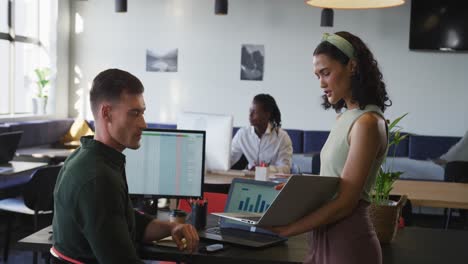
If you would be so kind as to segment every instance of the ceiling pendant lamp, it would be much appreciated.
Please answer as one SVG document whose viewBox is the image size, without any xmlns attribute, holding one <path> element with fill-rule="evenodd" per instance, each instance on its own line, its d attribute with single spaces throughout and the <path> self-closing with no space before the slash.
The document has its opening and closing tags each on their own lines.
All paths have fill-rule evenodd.
<svg viewBox="0 0 468 264">
<path fill-rule="evenodd" d="M 228 0 L 215 0 L 215 15 L 227 15 L 228 13 Z"/>
<path fill-rule="evenodd" d="M 115 0 L 115 12 L 127 12 L 127 0 Z"/>
<path fill-rule="evenodd" d="M 322 8 L 341 9 L 363 9 L 382 8 L 393 7 L 401 5 L 405 3 L 405 0 L 305 0 L 306 4 L 313 6 Z"/>
<path fill-rule="evenodd" d="M 334 13 L 333 9 L 328 8 L 324 8 L 322 11 L 321 16 L 321 22 L 320 26 L 323 27 L 333 27 Z"/>
</svg>

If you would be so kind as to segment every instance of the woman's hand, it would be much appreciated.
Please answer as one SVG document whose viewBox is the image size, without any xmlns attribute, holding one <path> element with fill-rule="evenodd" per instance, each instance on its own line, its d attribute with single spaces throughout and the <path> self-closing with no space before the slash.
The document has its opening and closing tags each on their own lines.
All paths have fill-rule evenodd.
<svg viewBox="0 0 468 264">
<path fill-rule="evenodd" d="M 279 236 L 286 237 L 290 236 L 291 232 L 290 231 L 290 226 L 288 225 L 286 225 L 284 226 L 265 227 L 262 227 L 262 228 L 270 231 L 279 235 Z"/>
</svg>

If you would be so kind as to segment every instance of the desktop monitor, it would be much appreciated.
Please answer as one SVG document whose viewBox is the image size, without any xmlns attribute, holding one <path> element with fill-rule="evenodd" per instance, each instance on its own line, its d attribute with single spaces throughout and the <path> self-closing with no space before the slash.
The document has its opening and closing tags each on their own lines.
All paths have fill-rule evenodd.
<svg viewBox="0 0 468 264">
<path fill-rule="evenodd" d="M 228 115 L 223 115 L 202 113 L 185 112 L 178 114 L 177 123 L 177 129 L 185 129 L 206 131 L 206 168 L 211 171 L 216 170 L 226 171 L 230 169 L 231 142 L 232 138 L 233 117 Z"/>
<path fill-rule="evenodd" d="M 204 167 L 205 153 L 205 132 L 201 131 L 177 130 L 151 129 L 147 129 L 143 131 L 139 149 L 135 150 L 127 149 L 123 152 L 126 156 L 126 172 L 129 194 L 136 195 L 175 198 L 195 198 L 203 196 Z"/>
</svg>

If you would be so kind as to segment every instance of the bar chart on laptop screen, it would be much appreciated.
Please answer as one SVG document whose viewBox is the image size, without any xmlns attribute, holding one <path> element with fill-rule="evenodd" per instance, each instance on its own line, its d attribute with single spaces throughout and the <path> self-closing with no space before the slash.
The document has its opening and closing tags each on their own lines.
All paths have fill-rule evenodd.
<svg viewBox="0 0 468 264">
<path fill-rule="evenodd" d="M 129 192 L 132 194 L 137 194 L 179 196 L 199 196 L 202 182 L 203 148 L 203 135 L 197 134 L 188 134 L 169 132 L 159 132 L 145 131 L 142 136 L 140 149 L 136 150 L 126 150 L 124 153 L 127 159 L 126 170 Z"/>
<path fill-rule="evenodd" d="M 236 186 L 236 190 L 232 192 L 232 196 L 229 205 L 228 212 L 243 212 L 262 213 L 267 210 L 278 193 L 274 188 L 270 186 L 266 186 L 256 185 L 245 183 L 237 183 Z"/>
</svg>

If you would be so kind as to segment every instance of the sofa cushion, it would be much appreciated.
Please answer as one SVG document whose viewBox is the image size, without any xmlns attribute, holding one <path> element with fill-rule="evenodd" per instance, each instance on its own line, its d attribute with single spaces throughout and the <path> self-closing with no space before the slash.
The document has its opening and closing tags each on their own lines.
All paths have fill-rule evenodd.
<svg viewBox="0 0 468 264">
<path fill-rule="evenodd" d="M 233 127 L 232 137 L 234 137 L 237 132 L 240 128 L 241 127 Z"/>
<path fill-rule="evenodd" d="M 414 159 L 422 160 L 431 159 L 437 158 L 448 151 L 450 147 L 457 143 L 461 138 L 459 137 L 433 136 L 410 135 L 409 140 L 409 158 Z"/>
<path fill-rule="evenodd" d="M 292 141 L 293 153 L 303 153 L 303 133 L 305 133 L 301 130 L 293 129 L 285 129 Z"/>
<path fill-rule="evenodd" d="M 393 157 L 394 153 L 395 155 L 395 157 L 408 157 L 409 153 L 409 136 L 400 142 L 396 149 L 396 152 L 394 152 L 395 150 L 395 145 L 393 145 L 389 148 L 388 152 L 388 156 Z M 403 135 L 408 135 L 408 133 L 400 133 Z"/>
<path fill-rule="evenodd" d="M 95 127 L 94 120 L 87 120 L 87 122 L 92 131 L 95 132 Z"/>
<path fill-rule="evenodd" d="M 71 127 L 75 119 L 71 118 L 70 119 L 66 119 L 50 120 L 49 123 L 48 132 L 46 138 L 45 144 L 50 144 L 58 142 L 63 136 L 67 134 L 67 133 Z"/>
<path fill-rule="evenodd" d="M 176 124 L 172 124 L 158 123 L 147 123 L 148 128 L 155 129 L 176 129 Z"/>
<path fill-rule="evenodd" d="M 10 131 L 24 131 L 19 144 L 19 148 L 24 148 L 36 146 L 45 145 L 51 144 L 59 141 L 62 136 L 66 134 L 73 122 L 73 119 L 62 119 L 58 120 L 45 120 L 29 121 L 13 123 L 9 123 L 10 127 Z"/>
<path fill-rule="evenodd" d="M 0 124 L 0 133 L 2 133 L 9 132 L 10 130 L 10 126 L 7 124 Z"/>
<path fill-rule="evenodd" d="M 303 138 L 303 152 L 305 153 L 320 152 L 327 139 L 330 132 L 328 131 L 304 131 Z"/>
</svg>

